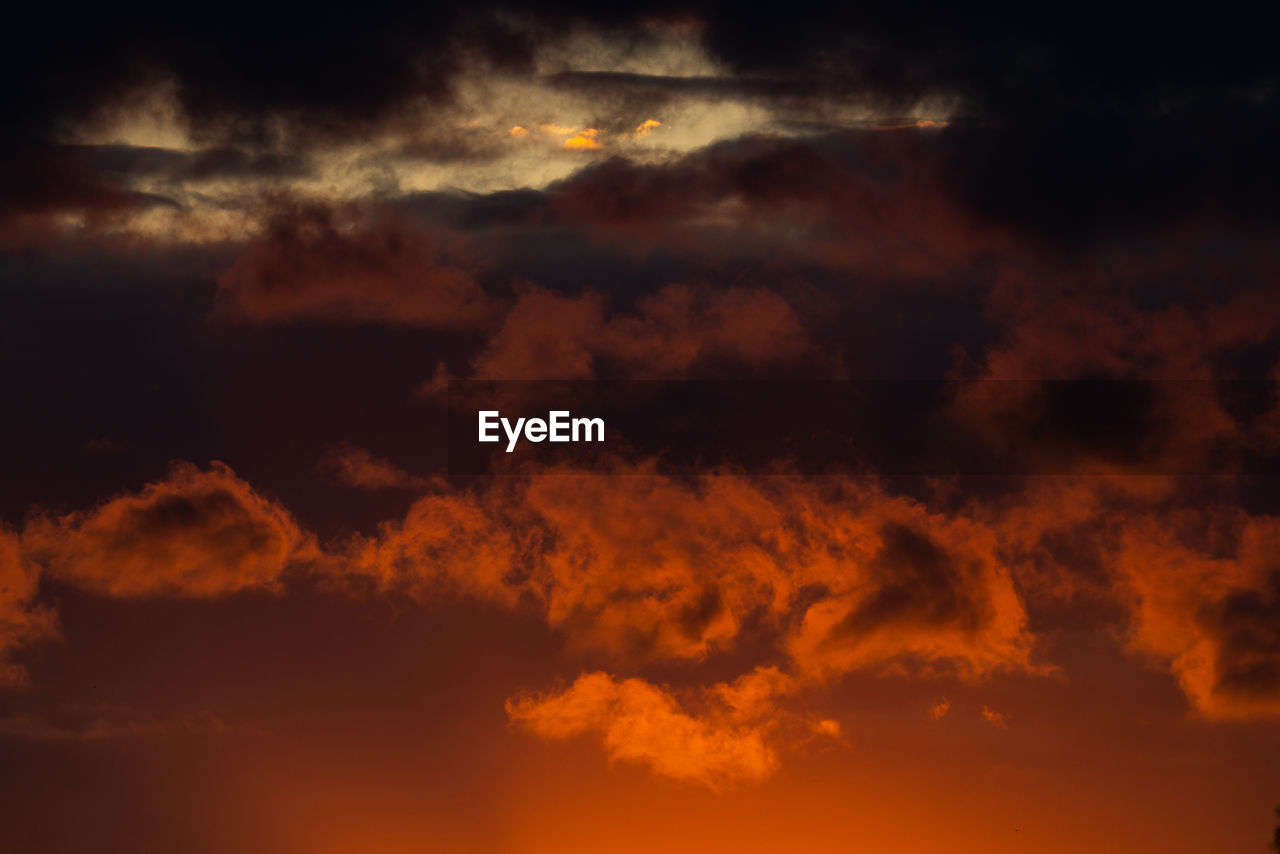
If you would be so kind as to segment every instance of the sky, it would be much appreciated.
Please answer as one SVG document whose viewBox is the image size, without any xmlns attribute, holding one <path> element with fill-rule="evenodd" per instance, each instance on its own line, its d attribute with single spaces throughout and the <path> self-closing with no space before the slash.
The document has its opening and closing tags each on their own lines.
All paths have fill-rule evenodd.
<svg viewBox="0 0 1280 854">
<path fill-rule="evenodd" d="M 1280 829 L 1280 228 L 1280 74 L 1271 27 L 1258 4 L 1075 4 L 1066 10 L 1008 4 L 627 2 L 591 9 L 545 3 L 393 5 L 39 8 L 0 36 L 0 850 L 36 854 L 184 851 L 194 854 L 507 854 L 712 851 L 1264 854 Z M 539 447 L 487 474 L 458 470 L 447 434 L 450 391 L 510 381 L 517 406 L 559 381 L 707 395 L 744 388 L 777 417 L 825 411 L 813 396 L 871 381 L 892 391 L 861 414 L 896 450 L 799 458 L 729 435 L 723 460 L 691 452 L 679 409 L 660 412 L 658 440 L 629 443 L 623 422 L 588 456 L 538 464 Z M 929 414 L 909 424 L 892 395 L 927 387 Z M 996 471 L 948 462 L 961 446 L 1002 462 Z M 799 434 L 841 438 L 842 424 L 801 422 Z M 895 468 L 918 450 L 930 471 Z"/>
</svg>

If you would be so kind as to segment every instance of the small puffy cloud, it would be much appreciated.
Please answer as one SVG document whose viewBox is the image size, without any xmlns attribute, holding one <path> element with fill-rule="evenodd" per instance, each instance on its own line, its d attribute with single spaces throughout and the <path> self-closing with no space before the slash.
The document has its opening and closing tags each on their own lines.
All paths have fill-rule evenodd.
<svg viewBox="0 0 1280 854">
<path fill-rule="evenodd" d="M 816 735 L 825 736 L 831 738 L 840 738 L 842 731 L 839 722 L 832 719 L 821 719 L 813 723 L 813 731 Z"/>
<path fill-rule="evenodd" d="M 286 510 L 258 493 L 224 464 L 214 462 L 204 471 L 189 463 L 173 464 L 168 476 L 133 493 L 117 496 L 90 510 L 53 517 L 35 517 L 22 533 L 24 551 L 54 579 L 113 597 L 177 595 L 196 597 L 220 596 L 246 589 L 274 587 L 289 564 L 315 555 L 315 547 Z"/>
<path fill-rule="evenodd" d="M 1008 724 L 1005 715 L 992 709 L 988 705 L 983 705 L 981 711 L 981 716 L 984 721 L 991 726 L 997 729 L 1008 729 Z"/>
<path fill-rule="evenodd" d="M 410 474 L 384 459 L 377 457 L 367 450 L 348 443 L 341 443 L 328 449 L 317 464 L 318 472 L 348 486 L 373 491 L 387 489 L 414 489 L 423 485 L 423 479 Z"/>
<path fill-rule="evenodd" d="M 731 683 L 719 683 L 712 691 L 734 718 L 745 720 L 758 719 L 772 712 L 778 699 L 795 690 L 796 680 L 775 666 L 757 668 Z"/>
<path fill-rule="evenodd" d="M 334 567 L 339 577 L 367 577 L 383 588 L 407 587 L 425 597 L 444 589 L 513 606 L 518 599 L 521 541 L 515 530 L 504 525 L 478 497 L 469 493 L 444 491 L 424 496 L 413 503 L 403 520 L 383 524 L 376 538 L 358 538 L 347 545 L 347 552 Z"/>
<path fill-rule="evenodd" d="M 777 755 L 767 742 L 765 725 L 737 724 L 712 712 L 700 716 L 686 711 L 668 691 L 640 679 L 618 680 L 603 671 L 581 675 L 567 690 L 539 695 L 521 696 L 508 701 L 507 710 L 512 721 L 539 736 L 550 739 L 562 739 L 589 733 L 600 736 L 610 759 L 643 764 L 659 775 L 718 789 L 740 783 L 758 782 L 769 776 L 777 766 Z"/>
</svg>

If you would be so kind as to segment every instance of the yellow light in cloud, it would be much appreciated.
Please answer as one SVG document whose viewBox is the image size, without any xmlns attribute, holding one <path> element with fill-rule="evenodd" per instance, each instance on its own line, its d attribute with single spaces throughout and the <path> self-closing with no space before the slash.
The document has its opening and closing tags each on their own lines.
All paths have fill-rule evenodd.
<svg viewBox="0 0 1280 854">
<path fill-rule="evenodd" d="M 837 721 L 829 719 L 824 719 L 816 722 L 813 726 L 815 732 L 819 734 L 834 737 L 839 737 L 841 733 L 841 729 L 840 725 Z"/>
<path fill-rule="evenodd" d="M 634 132 L 634 136 L 642 138 L 648 136 L 656 128 L 662 125 L 660 121 L 653 119 L 647 119 L 636 128 Z"/>
<path fill-rule="evenodd" d="M 509 134 L 514 137 L 527 138 L 529 135 L 529 131 L 521 125 L 517 125 L 510 128 Z"/>
<path fill-rule="evenodd" d="M 596 140 L 600 133 L 599 129 L 587 128 L 578 132 L 564 142 L 563 148 L 573 150 L 590 150 L 599 149 L 603 146 Z"/>
<path fill-rule="evenodd" d="M 899 130 L 916 128 L 917 129 L 940 129 L 948 126 L 949 122 L 945 120 L 920 119 L 915 121 L 880 124 L 873 128 L 875 130 Z"/>
</svg>

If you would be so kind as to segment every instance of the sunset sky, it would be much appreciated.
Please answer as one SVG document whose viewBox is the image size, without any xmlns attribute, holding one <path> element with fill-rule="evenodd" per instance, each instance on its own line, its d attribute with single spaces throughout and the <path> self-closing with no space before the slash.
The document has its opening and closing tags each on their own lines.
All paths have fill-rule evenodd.
<svg viewBox="0 0 1280 854">
<path fill-rule="evenodd" d="M 1280 60 L 1262 4 L 1075 4 L 1063 12 L 1010 4 L 626 2 L 589 8 L 528 3 L 269 9 L 261 5 L 41 8 L 0 37 L 0 852 L 19 854 L 516 854 L 846 852 L 853 854 L 1267 854 L 1280 801 Z M 500 387 L 536 415 L 549 379 L 643 395 L 756 395 L 718 455 L 692 443 L 689 412 L 650 412 L 649 432 L 612 420 L 605 446 L 540 462 L 541 445 L 481 476 L 460 466 L 445 430 L 461 389 Z M 857 430 L 896 441 L 891 459 L 841 423 L 817 423 L 828 393 L 870 381 L 884 390 Z M 826 450 L 805 455 L 751 435 L 753 412 Z M 924 418 L 890 403 L 923 388 L 932 396 Z"/>
</svg>

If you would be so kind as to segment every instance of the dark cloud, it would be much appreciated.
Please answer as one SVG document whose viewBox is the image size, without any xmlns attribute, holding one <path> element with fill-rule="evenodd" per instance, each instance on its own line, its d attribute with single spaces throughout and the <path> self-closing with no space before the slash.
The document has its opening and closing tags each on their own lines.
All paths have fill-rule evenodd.
<svg viewBox="0 0 1280 854">
<path fill-rule="evenodd" d="M 1201 618 L 1203 629 L 1217 639 L 1214 692 L 1228 700 L 1241 699 L 1248 701 L 1268 700 L 1274 702 L 1280 699 L 1280 571 L 1270 573 L 1260 588 L 1235 591 L 1218 602 L 1204 606 Z"/>
<path fill-rule="evenodd" d="M 294 145 L 334 136 L 359 137 L 373 121 L 396 121 L 409 98 L 448 99 L 455 77 L 484 67 L 529 71 L 535 50 L 577 23 L 596 26 L 619 42 L 644 43 L 654 20 L 698 20 L 702 41 L 731 71 L 713 79 L 610 72 L 568 72 L 554 80 L 568 86 L 673 94 L 735 94 L 813 102 L 857 96 L 892 114 L 926 97 L 954 103 L 956 121 L 944 133 L 951 184 L 974 211 L 1058 242 L 1074 242 L 1208 214 L 1274 222 L 1280 174 L 1268 149 L 1280 121 L 1275 84 L 1277 65 L 1264 9 L 1256 4 L 1180 5 L 1153 11 L 1136 3 L 1027 9 L 1002 3 L 844 6 L 803 3 L 782 10 L 721 2 L 612 5 L 608 10 L 519 2 L 485 13 L 461 4 L 363 7 L 359 16 L 312 10 L 299 16 L 236 4 L 199 17 L 89 6 L 55 16 L 37 9 L 27 27 L 11 27 L 5 43 L 3 109 L 12 122 L 11 139 L 44 139 L 66 119 L 91 112 L 140 81 L 173 80 L 186 116 L 197 130 L 266 147 L 280 144 L 281 127 Z"/>
<path fill-rule="evenodd" d="M 120 177 L 100 168 L 90 148 L 64 145 L 32 145 L 6 150 L 0 161 L 0 250 L 20 249 L 57 240 L 70 219 L 91 227 L 117 223 L 127 215 L 158 205 L 174 205 L 173 201 L 164 196 L 132 190 Z"/>
<path fill-rule="evenodd" d="M 245 247 L 234 263 L 218 278 L 217 315 L 231 319 L 256 322 L 288 322 L 300 320 L 321 320 L 348 324 L 374 321 L 395 325 L 468 328 L 484 323 L 493 311 L 489 300 L 468 268 L 440 260 L 437 243 L 426 231 L 392 209 L 351 205 L 336 208 L 320 204 L 280 204 L 265 234 Z"/>
<path fill-rule="evenodd" d="M 1181 509 L 1159 514 L 1129 512 L 1108 558 L 1118 580 L 1117 590 L 1131 596 L 1131 644 L 1167 663 L 1197 712 L 1209 718 L 1275 717 L 1280 711 L 1280 579 L 1275 567 L 1275 545 L 1280 539 L 1280 516 L 1248 515 L 1234 507 L 1210 504 L 1198 509 Z"/>
<path fill-rule="evenodd" d="M 253 177 L 258 176 L 284 178 L 306 174 L 307 163 L 299 156 L 254 151 L 228 146 L 213 147 L 192 151 L 186 151 L 157 147 L 122 145 L 80 145 L 67 147 L 81 153 L 83 158 L 100 174 L 121 177 L 154 176 L 173 181 Z"/>
<path fill-rule="evenodd" d="M 965 632 L 978 632 L 993 618 L 992 605 L 983 598 L 984 591 L 981 585 L 981 566 L 971 557 L 950 554 L 926 534 L 898 523 L 889 523 L 879 532 L 883 545 L 868 564 L 868 571 L 878 582 L 878 588 L 855 607 L 832 631 L 830 639 L 835 642 L 863 637 L 883 627 L 904 626 L 951 626 Z"/>
<path fill-rule="evenodd" d="M 376 116 L 412 92 L 439 93 L 443 86 L 441 62 L 432 62 L 432 51 L 446 39 L 452 14 L 442 6 L 367 9 L 359 17 L 316 9 L 300 14 L 235 3 L 207 15 L 179 15 L 148 5 L 111 9 L 88 5 L 58 13 L 34 9 L 26 26 L 10 27 L 5 41 L 4 80 L 26 80 L 26 85 L 6 85 L 3 109 L 19 122 L 15 130 L 44 135 L 70 115 L 83 114 L 145 81 L 173 76 L 187 114 L 197 125 L 210 124 L 241 138 L 265 142 L 269 131 L 264 119 L 275 113 L 293 114 L 317 131 Z"/>
<path fill-rule="evenodd" d="M 548 80 L 557 87 L 597 94 L 610 94 L 627 93 L 639 100 L 656 104 L 680 97 L 693 95 L 714 98 L 730 96 L 756 98 L 768 101 L 780 99 L 809 100 L 814 94 L 814 81 L 800 78 L 705 76 L 679 76 L 610 71 L 568 71 L 551 75 Z"/>
</svg>

